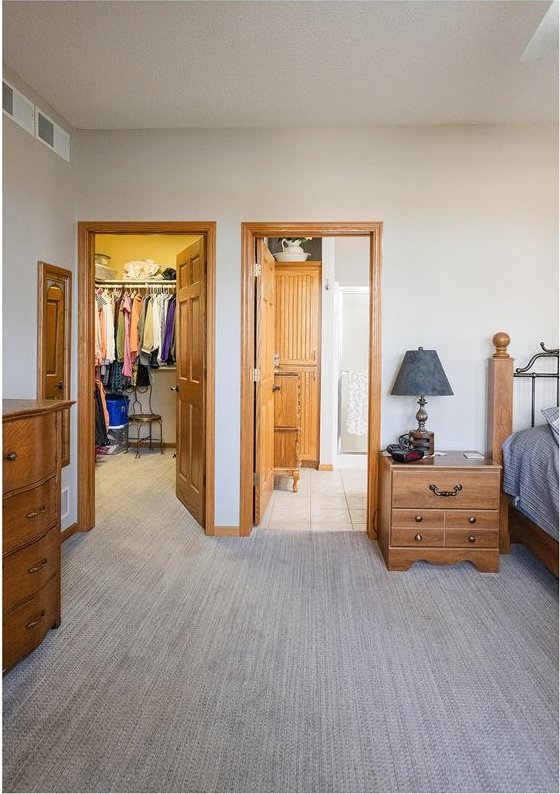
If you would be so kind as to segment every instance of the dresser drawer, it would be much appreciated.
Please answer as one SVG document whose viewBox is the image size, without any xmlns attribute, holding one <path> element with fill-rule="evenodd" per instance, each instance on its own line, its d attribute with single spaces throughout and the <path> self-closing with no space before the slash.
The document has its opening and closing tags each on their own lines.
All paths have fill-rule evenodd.
<svg viewBox="0 0 560 794">
<path fill-rule="evenodd" d="M 445 536 L 445 545 L 449 547 L 482 548 L 487 548 L 498 549 L 498 530 L 482 530 L 476 529 L 472 530 L 450 529 L 446 529 Z"/>
<path fill-rule="evenodd" d="M 57 465 L 57 435 L 56 412 L 14 420 L 3 424 L 3 487 L 4 493 L 16 488 L 22 488 L 37 482 L 55 473 Z"/>
<path fill-rule="evenodd" d="M 426 508 L 437 508 L 454 509 L 459 508 L 498 509 L 500 488 L 500 471 L 474 471 L 446 470 L 442 467 L 432 470 L 398 470 L 393 472 L 393 507 Z"/>
<path fill-rule="evenodd" d="M 58 479 L 54 477 L 41 485 L 29 490 L 4 499 L 3 504 L 3 554 L 6 554 L 26 544 L 43 535 L 45 531 L 57 521 L 58 489 Z"/>
<path fill-rule="evenodd" d="M 393 528 L 391 531 L 391 546 L 410 546 L 419 547 L 424 546 L 435 547 L 444 545 L 444 530 L 425 527 L 405 528 Z"/>
<path fill-rule="evenodd" d="M 3 670 L 8 669 L 32 650 L 41 642 L 49 629 L 53 627 L 58 618 L 59 602 L 59 578 L 57 574 L 30 600 L 13 610 L 4 617 L 3 628 Z"/>
<path fill-rule="evenodd" d="M 445 514 L 445 528 L 456 529 L 499 530 L 499 512 L 496 510 L 448 510 Z"/>
<path fill-rule="evenodd" d="M 392 512 L 392 523 L 393 527 L 406 528 L 415 529 L 415 533 L 425 527 L 436 528 L 444 528 L 444 518 L 445 514 L 443 510 L 417 510 L 395 509 Z"/>
<path fill-rule="evenodd" d="M 19 604 L 26 601 L 42 588 L 51 577 L 59 571 L 60 543 L 60 533 L 56 525 L 41 539 L 10 555 L 3 560 L 3 608 L 4 614 Z"/>
</svg>

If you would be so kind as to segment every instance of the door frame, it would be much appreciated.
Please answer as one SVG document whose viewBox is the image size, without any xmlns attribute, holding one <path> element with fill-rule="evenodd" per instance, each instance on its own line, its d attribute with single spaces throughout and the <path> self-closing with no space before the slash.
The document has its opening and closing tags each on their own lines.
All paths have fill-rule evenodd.
<svg viewBox="0 0 560 794">
<path fill-rule="evenodd" d="M 95 344 L 94 300 L 95 279 L 94 260 L 96 234 L 176 234 L 203 235 L 206 239 L 206 368 L 205 400 L 206 404 L 205 441 L 206 445 L 205 473 L 206 479 L 204 532 L 210 536 L 215 533 L 214 511 L 215 493 L 215 453 L 214 449 L 215 427 L 214 395 L 215 389 L 215 289 L 216 225 L 215 221 L 79 221 L 78 226 L 78 429 L 77 433 L 78 451 L 77 493 L 78 497 L 77 531 L 89 531 L 95 526 L 95 467 L 94 388 L 95 370 L 93 365 Z"/>
<path fill-rule="evenodd" d="M 256 239 L 260 237 L 323 237 L 364 236 L 370 238 L 370 270 L 369 274 L 370 298 L 369 380 L 368 435 L 368 475 L 367 520 L 368 534 L 372 540 L 377 538 L 378 486 L 378 461 L 381 439 L 381 278 L 383 222 L 243 222 L 241 228 L 241 370 L 240 507 L 240 536 L 249 536 L 253 527 L 253 483 L 254 461 L 254 399 L 255 393 L 253 377 L 255 350 L 255 278 L 253 272 Z"/>
</svg>

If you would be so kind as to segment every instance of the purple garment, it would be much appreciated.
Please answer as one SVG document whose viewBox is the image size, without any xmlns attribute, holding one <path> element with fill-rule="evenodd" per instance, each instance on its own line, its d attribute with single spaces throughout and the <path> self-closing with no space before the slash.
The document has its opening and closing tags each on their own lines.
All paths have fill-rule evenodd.
<svg viewBox="0 0 560 794">
<path fill-rule="evenodd" d="M 174 332 L 174 325 L 176 304 L 176 300 L 173 296 L 169 302 L 166 322 L 162 346 L 161 361 L 167 361 L 170 354 Z"/>
</svg>

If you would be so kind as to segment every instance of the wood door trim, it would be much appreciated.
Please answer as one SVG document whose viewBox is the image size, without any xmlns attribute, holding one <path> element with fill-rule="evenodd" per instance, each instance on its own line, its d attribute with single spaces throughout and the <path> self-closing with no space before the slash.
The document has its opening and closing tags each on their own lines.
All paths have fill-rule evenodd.
<svg viewBox="0 0 560 794">
<path fill-rule="evenodd" d="M 67 541 L 70 537 L 76 533 L 78 527 L 77 522 L 75 522 L 65 529 L 61 531 L 61 542 Z"/>
<path fill-rule="evenodd" d="M 80 221 L 78 225 L 78 477 L 78 531 L 87 531 L 95 525 L 95 445 L 94 422 L 94 370 L 93 366 L 95 331 L 92 295 L 95 287 L 94 266 L 94 246 L 96 234 L 198 234 L 206 236 L 206 301 L 206 386 L 205 390 L 206 412 L 205 430 L 206 446 L 205 474 L 206 478 L 205 527 L 206 534 L 214 534 L 215 474 L 215 311 L 216 223 L 212 221 L 185 222 L 181 221 Z"/>
<path fill-rule="evenodd" d="M 315 237 L 365 236 L 370 238 L 370 291 L 369 400 L 368 455 L 368 492 L 367 517 L 368 533 L 372 539 L 377 539 L 378 483 L 378 462 L 381 439 L 381 302 L 382 222 L 246 222 L 242 224 L 241 256 L 242 260 L 241 301 L 241 418 L 240 473 L 240 535 L 245 536 L 251 534 L 253 523 L 252 494 L 254 423 L 253 411 L 254 389 L 252 374 L 254 358 L 255 288 L 253 272 L 255 238 L 262 237 L 304 236 Z"/>
</svg>

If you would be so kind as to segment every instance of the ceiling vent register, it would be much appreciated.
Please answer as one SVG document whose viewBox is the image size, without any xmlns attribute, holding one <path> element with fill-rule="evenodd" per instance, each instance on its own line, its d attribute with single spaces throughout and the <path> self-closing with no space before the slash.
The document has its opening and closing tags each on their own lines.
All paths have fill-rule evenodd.
<svg viewBox="0 0 560 794">
<path fill-rule="evenodd" d="M 3 113 L 69 163 L 70 160 L 70 135 L 51 119 L 31 101 L 9 83 L 3 80 L 2 91 L 2 105 Z"/>
</svg>

